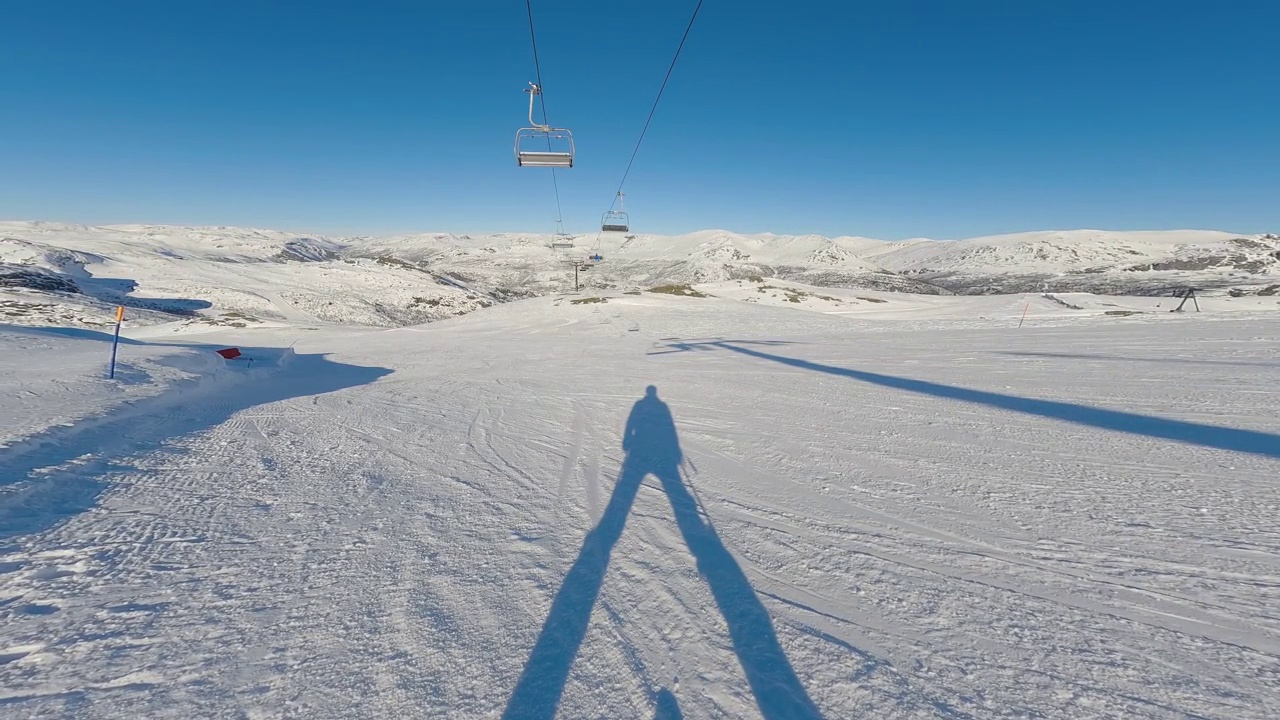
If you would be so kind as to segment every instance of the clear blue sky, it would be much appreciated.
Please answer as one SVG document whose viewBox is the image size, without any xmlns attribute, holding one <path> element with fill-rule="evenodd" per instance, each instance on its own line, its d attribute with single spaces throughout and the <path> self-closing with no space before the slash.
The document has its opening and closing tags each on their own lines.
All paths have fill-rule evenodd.
<svg viewBox="0 0 1280 720">
<path fill-rule="evenodd" d="M 706 0 L 626 187 L 635 230 L 668 233 L 715 227 L 739 231 L 948 238 L 1035 229 L 1213 228 L 1242 232 L 1280 231 L 1280 2 L 1245 0 L 1139 2 L 1131 0 L 854 0 L 781 3 L 750 0 Z M 525 83 L 535 78 L 523 1 L 371 0 L 367 2 L 12 0 L 0 16 L 0 219 L 241 225 L 339 233 L 418 231 L 552 231 L 555 218 L 549 169 L 517 168 L 512 152 L 513 132 L 526 121 Z M 549 119 L 575 132 L 578 166 L 558 173 L 568 231 L 591 232 L 608 204 L 696 0 L 533 0 Z"/>
</svg>

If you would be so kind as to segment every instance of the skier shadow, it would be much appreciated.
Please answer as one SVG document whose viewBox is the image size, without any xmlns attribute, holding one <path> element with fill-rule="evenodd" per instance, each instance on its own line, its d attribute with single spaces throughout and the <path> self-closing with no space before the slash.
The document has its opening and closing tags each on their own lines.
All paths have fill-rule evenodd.
<svg viewBox="0 0 1280 720">
<path fill-rule="evenodd" d="M 762 715 L 767 720 L 821 720 L 821 715 L 805 690 L 779 643 L 770 618 L 742 570 L 709 523 L 699 513 L 699 507 L 680 475 L 682 454 L 671 411 L 650 385 L 644 398 L 635 403 L 627 422 L 623 445 L 626 455 L 617 484 L 599 523 L 584 540 L 580 554 L 566 576 L 503 714 L 504 720 L 553 719 L 570 671 L 588 627 L 591 613 L 599 594 L 613 548 L 619 539 L 642 481 L 651 474 L 657 477 L 670 502 L 679 529 L 728 626 L 731 641 Z M 664 688 L 655 695 L 657 719 L 682 718 L 673 694 Z"/>
<path fill-rule="evenodd" d="M 978 390 L 903 377 L 833 366 L 769 353 L 747 347 L 740 341 L 714 340 L 710 341 L 669 343 L 666 350 L 650 353 L 655 355 L 715 349 L 726 350 L 806 370 L 830 374 L 903 391 L 966 402 L 1108 430 L 1212 448 L 1276 458 L 1280 458 L 1280 435 L 1264 432 L 1175 420 L 1058 401 L 1051 401 Z"/>
</svg>

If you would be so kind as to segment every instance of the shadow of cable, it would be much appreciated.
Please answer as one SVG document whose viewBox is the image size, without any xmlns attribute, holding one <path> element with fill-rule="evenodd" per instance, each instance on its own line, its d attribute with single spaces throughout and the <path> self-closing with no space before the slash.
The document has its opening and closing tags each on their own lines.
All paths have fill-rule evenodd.
<svg viewBox="0 0 1280 720">
<path fill-rule="evenodd" d="M 678 527 L 727 624 L 732 645 L 763 717 L 767 720 L 818 720 L 822 717 L 800 681 L 780 645 L 769 616 L 743 572 L 714 529 L 702 516 L 679 471 L 682 454 L 672 414 L 652 385 L 633 407 L 627 423 L 622 446 L 626 455 L 617 485 L 599 524 L 588 534 L 578 557 L 565 578 L 502 717 L 509 720 L 553 719 L 571 668 L 587 629 L 591 611 L 599 594 L 612 550 L 620 536 L 642 480 L 650 474 L 657 477 L 671 504 Z M 657 718 L 682 717 L 673 694 L 664 690 L 670 697 L 664 709 L 664 696 L 659 692 Z"/>
<path fill-rule="evenodd" d="M 737 345 L 734 341 L 718 340 L 694 343 L 671 343 L 669 352 L 718 348 L 807 370 L 845 377 L 899 390 L 972 403 L 1114 431 L 1163 439 L 1211 448 L 1280 458 L 1280 435 L 1257 431 L 1232 428 L 1168 419 L 1057 401 L 1043 400 L 970 389 L 908 378 L 850 369 L 772 354 Z"/>
<path fill-rule="evenodd" d="M 997 351 L 993 354 L 1015 357 L 1069 359 L 1094 360 L 1124 362 L 1139 362 L 1161 364 L 1184 364 L 1214 366 L 1280 368 L 1280 362 L 1237 361 L 1225 360 L 1205 360 L 1185 358 L 1150 358 L 1096 354 L 1077 354 L 1069 353 Z"/>
</svg>

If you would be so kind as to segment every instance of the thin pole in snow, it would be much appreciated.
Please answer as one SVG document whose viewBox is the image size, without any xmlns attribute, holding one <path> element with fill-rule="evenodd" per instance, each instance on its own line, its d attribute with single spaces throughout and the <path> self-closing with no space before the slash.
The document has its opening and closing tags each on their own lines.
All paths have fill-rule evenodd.
<svg viewBox="0 0 1280 720">
<path fill-rule="evenodd" d="M 1029 309 L 1030 302 L 1029 300 L 1024 308 L 1024 311 L 1020 320 L 1018 328 L 1021 328 L 1025 320 L 1027 313 Z"/>
<path fill-rule="evenodd" d="M 124 314 L 124 306 L 117 306 L 116 319 L 109 372 L 109 378 L 114 379 L 118 346 L 122 322 Z"/>
</svg>

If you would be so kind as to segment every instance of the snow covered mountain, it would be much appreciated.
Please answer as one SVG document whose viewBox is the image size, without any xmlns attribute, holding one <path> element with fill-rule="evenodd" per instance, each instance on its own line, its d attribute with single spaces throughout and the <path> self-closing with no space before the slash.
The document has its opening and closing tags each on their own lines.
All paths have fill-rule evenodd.
<svg viewBox="0 0 1280 720">
<path fill-rule="evenodd" d="M 105 324 L 117 303 L 130 307 L 130 317 L 146 322 L 149 313 L 162 313 L 164 321 L 187 316 L 192 322 L 234 325 L 284 323 L 302 326 L 328 324 L 387 326 L 414 324 L 462 314 L 497 302 L 416 266 L 392 259 L 360 256 L 350 253 L 350 242 L 253 229 L 143 226 L 88 227 L 48 223 L 0 223 L 0 286 L 3 311 L 9 321 L 39 323 L 54 315 L 86 325 Z"/>
<path fill-rule="evenodd" d="M 1109 293 L 1157 293 L 1168 287 L 1189 285 L 1222 288 L 1257 288 L 1275 283 L 1280 273 L 1280 237 L 1273 235 L 1245 236 L 1209 231 L 1114 232 L 1081 230 L 1062 232 L 1037 232 L 984 237 L 951 242 L 919 241 L 886 244 L 863 255 L 904 276 L 924 279 L 962 293 L 1019 292 L 1039 290 Z"/>
<path fill-rule="evenodd" d="M 18 323 L 105 325 L 117 303 L 131 307 L 130 316 L 143 322 L 187 318 L 192 323 L 399 326 L 448 318 L 508 300 L 562 292 L 573 285 L 570 263 L 598 250 L 606 260 L 581 276 L 587 287 L 628 291 L 668 284 L 695 284 L 771 278 L 814 286 L 878 290 L 934 295 L 1015 293 L 1031 291 L 1161 295 L 1188 286 L 1268 296 L 1280 289 L 1280 237 L 1204 231 L 1128 232 L 1081 231 L 1025 233 L 954 241 L 915 240 L 891 243 L 867 238 L 748 234 L 711 230 L 676 236 L 636 235 L 576 236 L 573 248 L 554 248 L 548 235 L 513 233 L 479 236 L 430 233 L 374 238 L 305 236 L 287 232 L 226 227 L 202 228 L 141 225 L 91 226 L 43 222 L 0 222 L 0 317 Z"/>
</svg>

